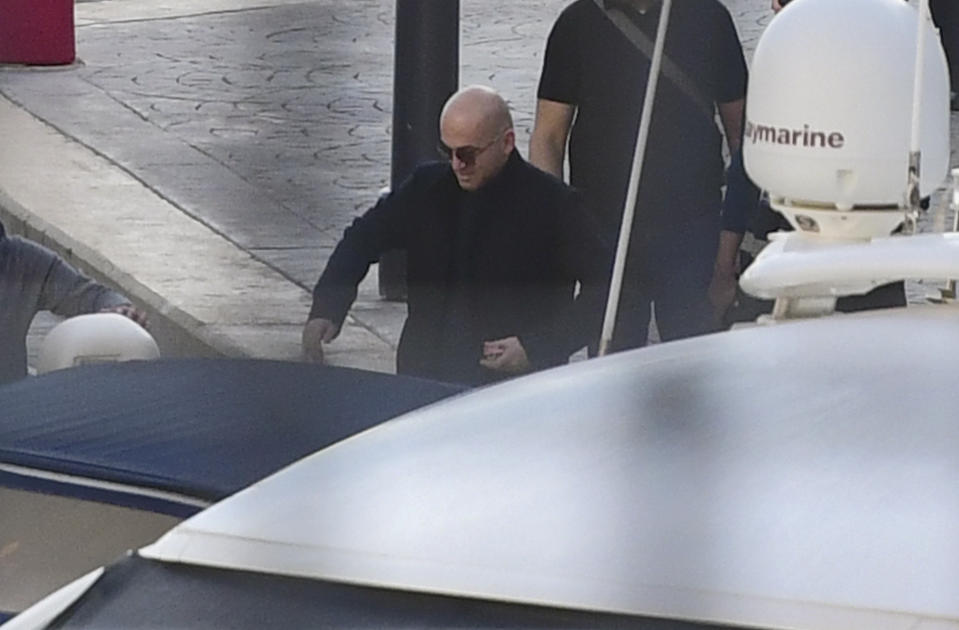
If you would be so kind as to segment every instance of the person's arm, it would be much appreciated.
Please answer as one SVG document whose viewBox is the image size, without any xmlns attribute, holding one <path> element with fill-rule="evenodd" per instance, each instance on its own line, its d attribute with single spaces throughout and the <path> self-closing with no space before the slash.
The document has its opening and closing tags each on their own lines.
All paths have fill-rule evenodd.
<svg viewBox="0 0 959 630">
<path fill-rule="evenodd" d="M 719 236 L 719 243 L 713 273 L 707 293 L 717 325 L 721 322 L 727 311 L 735 300 L 736 294 L 738 271 L 738 256 L 743 234 L 722 229 Z"/>
<path fill-rule="evenodd" d="M 741 144 L 743 129 L 743 123 L 745 112 L 745 98 L 741 98 L 731 102 L 719 103 L 718 107 L 726 141 L 730 154 L 734 154 L 741 148 Z"/>
<path fill-rule="evenodd" d="M 708 290 L 708 296 L 718 322 L 735 300 L 738 268 L 738 254 L 747 220 L 749 190 L 749 184 L 742 169 L 741 156 L 741 145 L 745 104 L 745 99 L 741 98 L 730 102 L 717 104 L 728 148 L 733 158 L 730 166 L 723 212 L 723 227 L 720 233 L 713 274 Z"/>
<path fill-rule="evenodd" d="M 742 137 L 745 118 L 745 98 L 748 80 L 748 73 L 741 44 L 729 11 L 723 10 L 722 19 L 716 21 L 715 47 L 711 53 L 715 61 L 718 88 L 716 99 L 722 127 L 731 159 L 730 167 L 727 172 L 726 193 L 723 203 L 722 224 L 713 274 L 708 291 L 708 296 L 718 323 L 735 299 L 738 267 L 738 252 L 745 230 L 758 201 L 759 190 L 748 180 L 742 162 Z"/>
<path fill-rule="evenodd" d="M 546 172 L 550 173 L 563 180 L 564 170 L 564 164 L 567 142 L 575 110 L 575 106 L 568 104 L 541 98 L 537 100 L 536 114 L 529 147 L 529 162 Z"/>
<path fill-rule="evenodd" d="M 36 282 L 39 286 L 37 305 L 40 310 L 48 310 L 58 315 L 66 317 L 103 311 L 117 311 L 139 322 L 145 319 L 140 312 L 133 308 L 127 298 L 115 291 L 85 276 L 54 252 L 37 244 L 21 239 L 22 246 L 19 253 L 23 258 L 25 283 Z"/>
<path fill-rule="evenodd" d="M 338 334 L 348 311 L 356 298 L 358 285 L 366 275 L 371 264 L 377 261 L 384 252 L 405 247 L 404 229 L 405 215 L 412 202 L 415 174 L 394 192 L 380 198 L 374 206 L 361 216 L 356 218 L 345 231 L 343 237 L 334 250 L 313 290 L 312 306 L 302 334 L 302 347 L 307 358 L 314 361 L 323 361 L 322 344 L 331 342 Z"/>
<path fill-rule="evenodd" d="M 528 161 L 540 169 L 562 180 L 564 176 L 564 163 L 568 139 L 576 110 L 583 89 L 581 52 L 588 43 L 580 39 L 583 12 L 593 9 L 588 6 L 581 8 L 578 2 L 565 9 L 556 20 L 547 39 L 536 95 L 537 99 L 534 124 L 530 139 Z"/>
</svg>

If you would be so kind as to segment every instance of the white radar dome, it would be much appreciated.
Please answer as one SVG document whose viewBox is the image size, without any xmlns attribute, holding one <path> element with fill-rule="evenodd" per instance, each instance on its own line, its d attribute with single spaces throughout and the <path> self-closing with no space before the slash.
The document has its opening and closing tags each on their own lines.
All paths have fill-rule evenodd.
<svg viewBox="0 0 959 630">
<path fill-rule="evenodd" d="M 744 159 L 747 172 L 757 185 L 795 205 L 821 204 L 842 209 L 906 204 L 917 37 L 918 10 L 901 0 L 796 0 L 779 13 L 765 30 L 755 50 L 747 99 Z M 945 57 L 933 25 L 927 24 L 921 107 L 921 141 L 920 192 L 924 197 L 940 185 L 947 173 L 949 161 L 949 82 Z"/>
<path fill-rule="evenodd" d="M 72 317 L 55 326 L 45 337 L 39 351 L 37 369 L 39 374 L 85 364 L 154 359 L 161 357 L 158 346 L 149 332 L 133 321 L 117 313 L 96 313 Z"/>
</svg>

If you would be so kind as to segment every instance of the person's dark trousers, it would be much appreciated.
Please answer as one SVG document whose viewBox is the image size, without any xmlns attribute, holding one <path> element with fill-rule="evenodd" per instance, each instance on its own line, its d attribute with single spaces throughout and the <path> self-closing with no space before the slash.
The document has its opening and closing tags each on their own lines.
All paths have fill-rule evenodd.
<svg viewBox="0 0 959 630">
<path fill-rule="evenodd" d="M 650 317 L 650 306 L 652 302 L 659 337 L 664 342 L 715 332 L 719 329 L 707 293 L 713 270 L 719 231 L 718 224 L 677 227 L 674 233 L 657 235 L 639 235 L 634 241 L 624 274 L 624 280 L 611 349 L 617 351 L 646 346 Z"/>
<path fill-rule="evenodd" d="M 949 68 L 952 93 L 959 93 L 959 0 L 930 0 L 930 8 L 933 19 L 939 29 L 943 47 L 945 52 Z M 953 98 L 953 109 L 956 109 L 959 99 Z"/>
<path fill-rule="evenodd" d="M 886 308 L 903 307 L 907 305 L 904 282 L 900 281 L 880 286 L 865 294 L 861 295 L 841 297 L 837 299 L 836 311 L 848 313 L 869 310 Z"/>
</svg>

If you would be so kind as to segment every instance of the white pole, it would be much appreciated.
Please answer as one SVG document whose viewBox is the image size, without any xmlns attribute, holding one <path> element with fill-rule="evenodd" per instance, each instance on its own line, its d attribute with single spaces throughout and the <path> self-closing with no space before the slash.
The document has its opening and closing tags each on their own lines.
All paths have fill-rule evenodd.
<svg viewBox="0 0 959 630">
<path fill-rule="evenodd" d="M 907 200 L 910 207 L 910 214 L 918 211 L 920 196 L 919 187 L 921 163 L 921 104 L 924 79 L 925 55 L 927 28 L 930 19 L 929 0 L 920 0 L 918 9 L 917 30 L 917 48 L 915 57 L 912 112 L 912 120 L 910 142 L 909 169 Z"/>
<path fill-rule="evenodd" d="M 949 206 L 953 213 L 953 232 L 959 232 L 959 167 L 951 170 L 952 180 L 952 186 L 951 197 Z M 956 279 L 950 279 L 947 284 L 944 296 L 953 300 L 957 300 L 957 283 Z"/>
<path fill-rule="evenodd" d="M 599 349 L 599 356 L 606 355 L 613 336 L 621 291 L 624 271 L 632 227 L 651 119 L 661 65 L 672 0 L 663 0 L 641 117 L 632 164 L 632 168 L 622 221 Z"/>
</svg>

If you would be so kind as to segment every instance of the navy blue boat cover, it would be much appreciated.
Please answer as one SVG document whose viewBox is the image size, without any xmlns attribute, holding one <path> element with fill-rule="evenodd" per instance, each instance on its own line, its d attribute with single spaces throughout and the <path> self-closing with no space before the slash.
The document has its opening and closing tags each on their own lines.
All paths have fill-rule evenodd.
<svg viewBox="0 0 959 630">
<path fill-rule="evenodd" d="M 51 624 L 48 628 L 91 629 L 226 628 L 233 630 L 271 628 L 339 629 L 344 628 L 469 628 L 584 629 L 641 628 L 649 630 L 685 630 L 715 628 L 719 626 L 676 621 L 436 595 L 279 576 L 156 562 L 133 555 L 110 567 L 91 589 Z"/>
<path fill-rule="evenodd" d="M 306 455 L 395 416 L 462 391 L 460 386 L 394 375 L 300 363 L 258 360 L 188 359 L 84 366 L 0 386 L 0 464 L 171 492 L 211 502 L 222 499 Z M 71 493 L 58 484 L 9 471 L 0 471 L 0 485 Z M 142 504 L 138 506 L 185 515 L 198 509 L 172 509 Z M 86 496 L 112 502 L 109 496 Z"/>
</svg>

